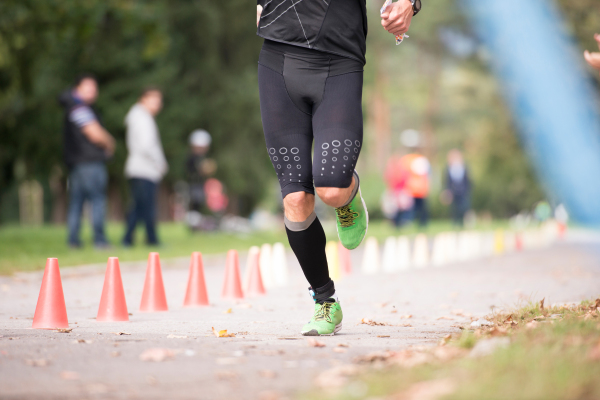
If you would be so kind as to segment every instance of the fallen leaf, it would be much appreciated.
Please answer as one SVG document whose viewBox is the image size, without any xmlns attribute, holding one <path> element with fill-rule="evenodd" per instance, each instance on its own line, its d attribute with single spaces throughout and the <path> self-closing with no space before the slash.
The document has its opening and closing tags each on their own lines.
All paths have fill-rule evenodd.
<svg viewBox="0 0 600 400">
<path fill-rule="evenodd" d="M 271 379 L 275 378 L 277 375 L 275 371 L 271 370 L 260 370 L 259 373 L 260 376 L 264 378 Z"/>
<path fill-rule="evenodd" d="M 227 330 L 224 330 L 216 331 L 214 327 L 212 327 L 212 331 L 215 336 L 218 337 L 235 337 L 235 333 L 227 333 Z"/>
<path fill-rule="evenodd" d="M 349 344 L 345 343 L 338 343 L 337 346 L 340 347 L 349 347 Z"/>
<path fill-rule="evenodd" d="M 60 328 L 55 330 L 58 332 L 61 333 L 70 333 L 72 330 L 72 328 Z"/>
<path fill-rule="evenodd" d="M 309 347 L 325 347 L 326 345 L 326 344 L 322 342 L 312 338 L 310 338 L 306 340 Z"/>
<path fill-rule="evenodd" d="M 189 337 L 187 336 L 179 335 L 169 334 L 167 337 L 167 338 L 172 339 L 184 339 Z"/>
<path fill-rule="evenodd" d="M 37 367 L 45 367 L 49 365 L 50 363 L 50 361 L 46 359 L 26 359 L 25 362 L 27 365 Z"/>
<path fill-rule="evenodd" d="M 532 329 L 536 328 L 539 324 L 537 321 L 533 320 L 533 321 L 527 323 L 526 326 L 527 329 Z"/>
<path fill-rule="evenodd" d="M 232 371 L 228 371 L 222 370 L 224 371 L 218 371 L 214 374 L 216 375 L 217 379 L 222 380 L 234 380 L 238 378 L 238 374 L 236 372 Z"/>
<path fill-rule="evenodd" d="M 385 326 L 390 324 L 378 322 L 371 320 L 367 318 L 363 318 L 361 321 L 361 324 L 366 324 L 372 326 Z"/>
<path fill-rule="evenodd" d="M 391 336 L 387 335 L 379 335 L 376 337 L 381 338 L 388 338 Z"/>
<path fill-rule="evenodd" d="M 118 332 L 112 332 L 113 334 L 118 335 L 132 335 L 129 333 L 120 331 Z"/>
<path fill-rule="evenodd" d="M 347 349 L 340 347 L 334 347 L 333 350 L 334 352 L 339 353 L 346 353 L 347 351 Z"/>
<path fill-rule="evenodd" d="M 224 312 L 225 314 L 232 313 L 232 308 L 230 308 L 225 311 Z"/>
<path fill-rule="evenodd" d="M 402 319 L 410 319 L 414 316 L 411 314 L 405 314 L 407 315 L 403 315 L 398 318 Z"/>
<path fill-rule="evenodd" d="M 160 362 L 164 361 L 168 359 L 174 358 L 174 353 L 172 350 L 165 348 L 151 348 L 146 350 L 140 354 L 139 359 L 142 361 L 156 362 Z"/>
<path fill-rule="evenodd" d="M 436 320 L 454 320 L 454 318 L 449 316 L 443 316 L 436 318 Z"/>
<path fill-rule="evenodd" d="M 391 313 L 397 313 L 397 310 L 394 309 L 389 312 Z"/>
<path fill-rule="evenodd" d="M 439 346 L 443 346 L 451 339 L 452 335 L 450 334 L 449 334 L 440 339 L 439 343 Z"/>
<path fill-rule="evenodd" d="M 542 310 L 544 310 L 544 306 L 545 298 L 543 298 L 540 302 L 540 310 L 544 311 Z"/>
<path fill-rule="evenodd" d="M 412 327 L 412 325 L 408 323 L 403 324 L 397 325 L 400 327 Z"/>
<path fill-rule="evenodd" d="M 492 336 L 503 336 L 507 334 L 508 332 L 509 331 L 505 328 L 501 327 L 493 327 L 488 333 Z"/>
<path fill-rule="evenodd" d="M 75 339 L 72 343 L 76 344 L 81 343 L 90 344 L 94 342 L 92 340 L 78 339 L 76 341 Z"/>
<path fill-rule="evenodd" d="M 60 378 L 66 380 L 77 380 L 80 378 L 78 373 L 73 371 L 62 371 L 60 374 Z"/>
<path fill-rule="evenodd" d="M 280 337 L 277 339 L 282 340 L 301 340 L 301 338 L 295 337 Z"/>
</svg>

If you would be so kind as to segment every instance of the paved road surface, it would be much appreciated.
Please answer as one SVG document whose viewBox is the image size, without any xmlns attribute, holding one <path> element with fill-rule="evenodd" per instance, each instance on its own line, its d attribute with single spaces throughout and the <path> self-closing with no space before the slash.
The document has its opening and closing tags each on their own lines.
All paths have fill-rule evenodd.
<svg viewBox="0 0 600 400">
<path fill-rule="evenodd" d="M 343 331 L 334 337 L 321 338 L 327 347 L 319 348 L 309 347 L 305 339 L 298 334 L 300 328 L 310 316 L 313 307 L 298 266 L 290 259 L 291 281 L 289 287 L 270 290 L 267 296 L 234 304 L 219 299 L 224 260 L 222 256 L 205 259 L 206 275 L 212 306 L 198 309 L 181 309 L 187 276 L 188 260 L 163 261 L 163 271 L 170 312 L 147 314 L 138 312 L 146 263 L 130 263 L 121 265 L 131 321 L 127 323 L 99 323 L 94 320 L 103 283 L 104 266 L 91 266 L 62 269 L 63 285 L 72 333 L 30 329 L 42 276 L 41 272 L 0 277 L 0 399 L 38 399 L 260 399 L 289 398 L 310 387 L 319 372 L 371 351 L 433 344 L 441 337 L 459 329 L 452 327 L 470 320 L 451 313 L 458 309 L 476 316 L 483 316 L 494 307 L 509 307 L 528 299 L 538 300 L 545 297 L 547 303 L 570 302 L 600 295 L 600 241 L 582 236 L 545 250 L 534 250 L 441 268 L 429 268 L 388 275 L 363 276 L 358 270 L 361 254 L 359 249 L 352 254 L 356 273 L 336 283 L 345 315 Z M 175 353 L 173 359 L 161 362 L 145 362 L 138 358 L 148 348 L 169 348 Z M 236 338 L 217 338 L 210 332 L 212 327 L 238 333 Z M 363 317 L 394 326 L 370 326 L 358 323 Z M 339 342 L 349 344 L 345 354 L 332 351 Z M 132 334 L 116 336 L 120 330 Z M 185 338 L 168 338 L 169 334 Z M 37 362 L 46 366 L 30 365 Z M 402 319 L 408 313 L 412 318 Z"/>
</svg>

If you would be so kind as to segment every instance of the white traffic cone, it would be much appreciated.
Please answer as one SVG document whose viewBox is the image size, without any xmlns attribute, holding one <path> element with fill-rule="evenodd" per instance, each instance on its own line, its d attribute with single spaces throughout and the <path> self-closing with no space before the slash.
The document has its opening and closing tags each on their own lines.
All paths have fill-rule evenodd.
<svg viewBox="0 0 600 400">
<path fill-rule="evenodd" d="M 395 237 L 388 237 L 384 243 L 382 266 L 383 272 L 390 273 L 396 272 L 398 270 L 397 247 L 397 241 Z"/>
<path fill-rule="evenodd" d="M 397 238 L 396 252 L 398 260 L 397 262 L 398 270 L 408 270 L 411 265 L 411 259 L 410 242 L 407 236 L 401 236 Z"/>
<path fill-rule="evenodd" d="M 366 241 L 363 255 L 362 270 L 364 274 L 376 274 L 380 269 L 380 259 L 378 242 L 375 237 L 369 237 Z"/>
<path fill-rule="evenodd" d="M 278 287 L 284 286 L 288 284 L 288 272 L 286 254 L 285 248 L 283 244 L 278 242 L 273 245 L 272 254 L 272 273 L 274 285 Z"/>
<path fill-rule="evenodd" d="M 328 267 L 330 278 L 334 281 L 338 281 L 341 277 L 339 258 L 339 252 L 338 243 L 335 241 L 329 241 L 326 245 L 326 250 L 325 248 L 326 254 Z"/>
<path fill-rule="evenodd" d="M 243 281 L 242 286 L 243 284 L 243 289 L 244 293 L 248 292 L 248 288 L 250 283 L 251 273 L 251 269 L 252 261 L 260 251 L 260 248 L 256 246 L 252 246 L 249 250 L 248 253 L 246 265 L 244 272 Z"/>
<path fill-rule="evenodd" d="M 445 239 L 446 257 L 447 263 L 450 264 L 455 263 L 458 259 L 457 235 L 456 232 L 447 232 L 445 235 Z"/>
<path fill-rule="evenodd" d="M 267 289 L 274 287 L 275 285 L 273 274 L 272 253 L 272 246 L 269 244 L 263 244 L 260 249 L 259 264 L 264 287 Z"/>
<path fill-rule="evenodd" d="M 415 238 L 413 248 L 413 264 L 415 268 L 424 268 L 428 265 L 429 261 L 429 250 L 428 239 L 425 234 L 418 234 Z"/>
<path fill-rule="evenodd" d="M 444 265 L 447 263 L 446 254 L 446 237 L 445 233 L 440 233 L 435 236 L 433 240 L 432 253 L 432 265 L 439 267 Z"/>
</svg>

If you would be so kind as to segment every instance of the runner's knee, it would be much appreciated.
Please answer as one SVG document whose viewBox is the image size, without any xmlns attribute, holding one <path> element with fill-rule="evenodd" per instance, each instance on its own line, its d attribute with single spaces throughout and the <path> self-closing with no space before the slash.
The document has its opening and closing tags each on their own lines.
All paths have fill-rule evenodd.
<svg viewBox="0 0 600 400">
<path fill-rule="evenodd" d="M 330 206 L 336 207 L 341 205 L 348 199 L 349 188 L 323 187 L 317 187 L 316 191 L 318 195 L 324 203 Z"/>
<path fill-rule="evenodd" d="M 283 201 L 286 217 L 292 221 L 304 221 L 311 215 L 314 210 L 314 195 L 303 191 L 287 194 Z"/>
</svg>

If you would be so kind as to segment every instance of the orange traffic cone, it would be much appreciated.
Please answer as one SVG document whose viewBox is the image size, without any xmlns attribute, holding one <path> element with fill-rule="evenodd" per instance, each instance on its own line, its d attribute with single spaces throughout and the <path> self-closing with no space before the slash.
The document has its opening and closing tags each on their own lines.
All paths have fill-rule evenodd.
<svg viewBox="0 0 600 400">
<path fill-rule="evenodd" d="M 523 239 L 521 233 L 516 233 L 515 236 L 515 249 L 518 251 L 522 251 L 523 249 Z"/>
<path fill-rule="evenodd" d="M 34 316 L 32 328 L 39 329 L 45 329 L 68 328 L 68 321 L 64 297 L 57 258 L 48 258 L 47 260 L 37 304 Z"/>
<path fill-rule="evenodd" d="M 341 242 L 338 242 L 338 248 L 339 266 L 342 276 L 352 275 L 352 266 L 350 254 L 350 250 L 349 250 L 342 245 Z"/>
<path fill-rule="evenodd" d="M 222 297 L 228 299 L 242 299 L 244 296 L 242 291 L 239 267 L 239 258 L 236 250 L 229 250 L 227 255 L 225 273 L 224 282 L 222 290 Z"/>
<path fill-rule="evenodd" d="M 190 265 L 188 283 L 183 306 L 185 307 L 204 306 L 208 306 L 209 303 L 204 274 L 202 256 L 200 252 L 193 252 Z"/>
<path fill-rule="evenodd" d="M 149 255 L 144 287 L 143 290 L 140 311 L 145 312 L 168 311 L 167 303 L 160 264 L 159 253 L 151 252 Z"/>
<path fill-rule="evenodd" d="M 247 268 L 248 270 L 248 279 L 247 286 L 245 290 L 248 296 L 256 296 L 265 295 L 266 293 L 263 283 L 259 264 L 260 252 L 255 251 L 249 255 Z"/>
<path fill-rule="evenodd" d="M 109 257 L 105 275 L 105 279 L 96 321 L 105 322 L 129 321 L 127 308 L 120 270 L 119 261 L 117 257 Z"/>
</svg>

